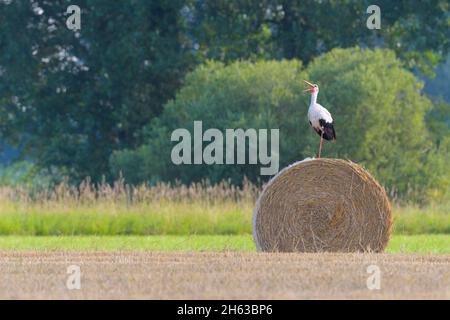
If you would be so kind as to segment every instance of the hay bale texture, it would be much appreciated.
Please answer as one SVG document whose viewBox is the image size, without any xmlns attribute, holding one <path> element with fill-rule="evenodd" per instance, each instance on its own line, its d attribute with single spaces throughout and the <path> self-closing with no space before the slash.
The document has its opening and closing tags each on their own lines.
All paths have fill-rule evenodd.
<svg viewBox="0 0 450 320">
<path fill-rule="evenodd" d="M 267 184 L 257 202 L 253 217 L 253 235 L 258 251 L 304 252 L 355 252 L 362 251 L 383 252 L 390 238 L 392 222 L 391 209 L 385 190 L 370 174 L 359 165 L 349 161 L 322 158 L 300 161 L 284 169 Z"/>
</svg>

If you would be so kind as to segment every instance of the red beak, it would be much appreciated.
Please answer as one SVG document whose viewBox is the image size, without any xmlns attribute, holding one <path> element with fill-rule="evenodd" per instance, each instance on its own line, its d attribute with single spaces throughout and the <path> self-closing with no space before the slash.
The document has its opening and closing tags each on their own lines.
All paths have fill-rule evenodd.
<svg viewBox="0 0 450 320">
<path fill-rule="evenodd" d="M 304 92 L 309 92 L 313 93 L 314 91 L 314 85 L 311 83 L 305 80 L 302 80 L 310 87 L 306 89 L 305 88 Z"/>
</svg>

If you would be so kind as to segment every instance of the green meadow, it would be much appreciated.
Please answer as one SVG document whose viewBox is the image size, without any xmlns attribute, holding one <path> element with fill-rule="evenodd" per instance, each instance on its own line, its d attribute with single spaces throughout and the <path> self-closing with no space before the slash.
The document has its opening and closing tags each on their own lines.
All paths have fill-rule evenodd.
<svg viewBox="0 0 450 320">
<path fill-rule="evenodd" d="M 83 204 L 59 203 L 41 204 L 37 203 L 25 204 L 4 202 L 0 203 L 0 235 L 25 235 L 29 236 L 74 235 L 137 235 L 141 236 L 150 235 L 238 235 L 251 234 L 251 224 L 252 212 L 254 203 L 250 201 L 226 201 L 214 203 L 208 203 L 201 201 L 184 202 L 154 201 L 133 204 L 103 203 Z M 394 218 L 394 234 L 401 235 L 432 234 L 450 234 L 450 216 L 448 207 L 442 206 L 431 206 L 423 208 L 412 206 L 394 206 L 393 210 Z"/>
<path fill-rule="evenodd" d="M 52 190 L 36 192 L 25 189 L 4 187 L 0 188 L 0 249 L 29 249 L 119 250 L 202 251 L 254 251 L 255 247 L 251 236 L 252 228 L 251 224 L 254 204 L 261 189 L 246 183 L 243 188 L 237 188 L 225 183 L 212 186 L 198 184 L 187 187 L 182 185 L 175 187 L 166 185 L 133 187 L 118 183 L 112 186 L 106 184 L 94 186 L 87 184 L 76 187 L 64 183 Z M 393 203 L 394 226 L 392 237 L 387 252 L 450 253 L 450 204 L 431 204 L 423 207 Z"/>
<path fill-rule="evenodd" d="M 244 235 L 188 235 L 182 236 L 170 235 L 148 236 L 43 236 L 39 237 L 31 236 L 0 236 L 0 250 L 99 250 L 104 251 L 127 250 L 170 251 L 237 251 L 252 252 L 256 250 L 253 240 L 251 235 L 246 234 Z M 450 234 L 434 234 L 432 235 L 394 235 L 388 244 L 387 253 L 409 253 L 432 254 L 450 254 Z"/>
</svg>

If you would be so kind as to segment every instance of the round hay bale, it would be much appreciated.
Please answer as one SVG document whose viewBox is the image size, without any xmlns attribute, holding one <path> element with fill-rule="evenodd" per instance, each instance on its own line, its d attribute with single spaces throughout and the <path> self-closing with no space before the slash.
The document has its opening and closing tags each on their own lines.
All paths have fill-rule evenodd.
<svg viewBox="0 0 450 320">
<path fill-rule="evenodd" d="M 355 252 L 362 251 L 383 252 L 390 238 L 392 222 L 391 209 L 385 190 L 370 174 L 359 165 L 349 161 L 322 158 L 320 159 L 308 159 L 295 163 L 279 172 L 265 187 L 256 204 L 253 216 L 253 235 L 258 251 L 305 252 Z"/>
</svg>

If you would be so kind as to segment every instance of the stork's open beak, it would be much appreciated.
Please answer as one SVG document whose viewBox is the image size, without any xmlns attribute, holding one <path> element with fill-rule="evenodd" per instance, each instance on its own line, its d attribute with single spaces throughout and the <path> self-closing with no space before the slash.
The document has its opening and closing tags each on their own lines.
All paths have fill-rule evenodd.
<svg viewBox="0 0 450 320">
<path fill-rule="evenodd" d="M 312 92 L 314 85 L 311 83 L 305 80 L 303 80 L 306 84 L 310 86 L 310 88 L 305 89 L 304 92 Z"/>
</svg>

